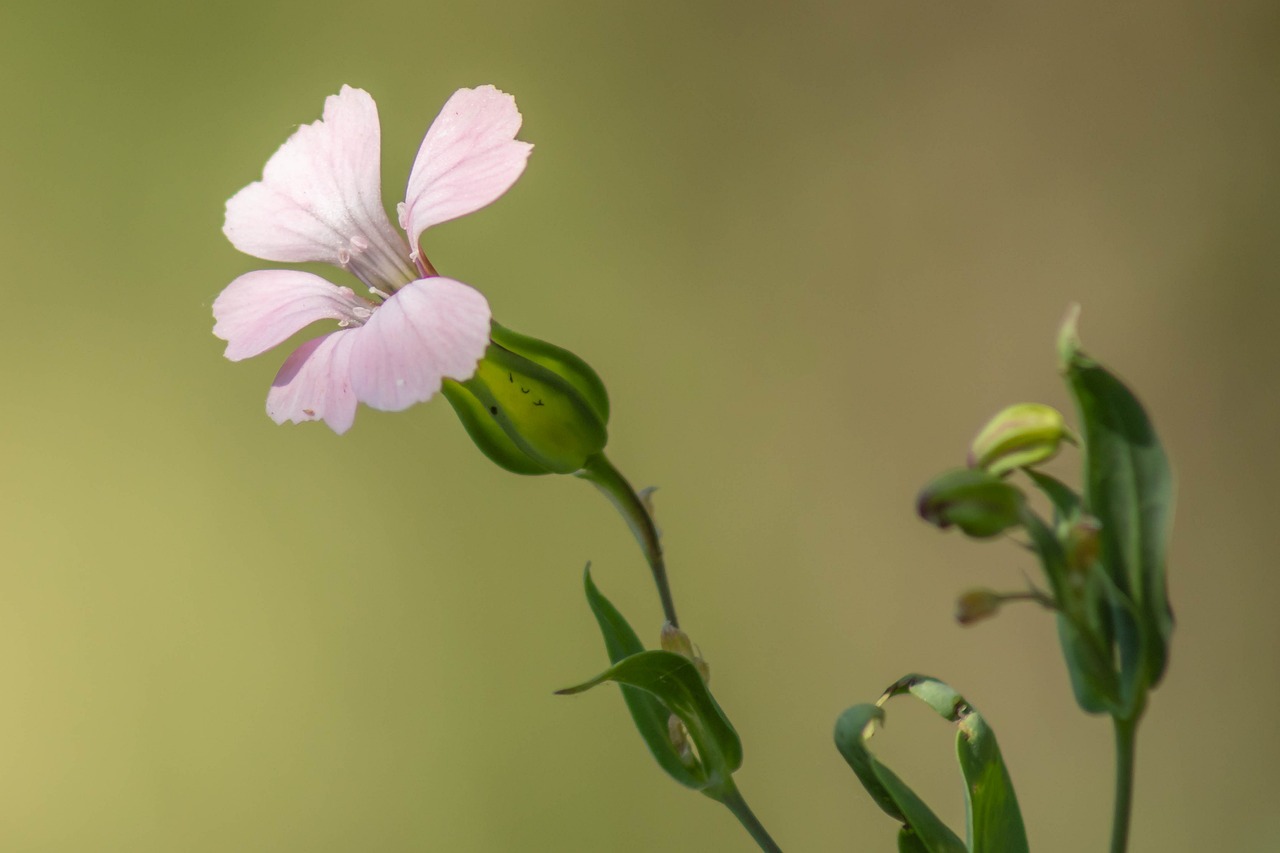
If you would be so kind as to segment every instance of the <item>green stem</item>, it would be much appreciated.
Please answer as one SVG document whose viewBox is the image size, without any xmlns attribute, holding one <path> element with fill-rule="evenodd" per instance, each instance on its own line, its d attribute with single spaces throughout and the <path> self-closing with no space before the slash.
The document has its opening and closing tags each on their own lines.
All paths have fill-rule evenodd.
<svg viewBox="0 0 1280 853">
<path fill-rule="evenodd" d="M 621 473 L 601 453 L 589 458 L 582 469 L 574 475 L 595 484 L 609 499 L 626 521 L 640 546 L 649 565 L 659 593 L 666 621 L 674 627 L 679 627 L 667 577 L 658 531 L 647 506 Z"/>
<path fill-rule="evenodd" d="M 1138 715 L 1130 719 L 1114 718 L 1116 758 L 1116 782 L 1111 846 L 1111 853 L 1125 853 L 1127 848 L 1132 802 L 1136 751 L 1136 732 L 1138 721 Z"/>
<path fill-rule="evenodd" d="M 707 792 L 710 796 L 722 803 L 730 810 L 762 850 L 768 853 L 782 853 L 781 849 L 772 838 L 748 805 L 733 781 L 729 779 L 716 793 Z"/>
</svg>

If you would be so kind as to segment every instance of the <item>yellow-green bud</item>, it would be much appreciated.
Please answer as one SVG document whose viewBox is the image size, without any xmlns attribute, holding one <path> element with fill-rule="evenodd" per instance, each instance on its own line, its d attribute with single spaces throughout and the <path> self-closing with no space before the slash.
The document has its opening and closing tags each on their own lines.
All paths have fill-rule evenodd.
<svg viewBox="0 0 1280 853">
<path fill-rule="evenodd" d="M 940 475 L 923 488 L 918 497 L 917 511 L 924 520 L 943 529 L 955 526 L 972 538 L 989 538 L 1021 524 L 1021 515 L 1025 500 L 1023 493 L 1016 487 L 985 471 L 978 469 L 957 469 Z"/>
<path fill-rule="evenodd" d="M 1061 412 L 1047 405 L 1031 403 L 1012 405 L 998 413 L 984 426 L 972 443 L 969 455 L 969 467 L 980 468 L 996 476 L 1002 476 L 1018 468 L 1027 467 L 1046 461 L 1056 455 L 1062 440 L 1072 440 Z"/>
<path fill-rule="evenodd" d="M 582 468 L 588 458 L 600 452 L 607 442 L 608 401 L 602 384 L 592 369 L 567 350 L 502 329 L 495 322 L 490 345 L 472 377 L 464 382 L 445 382 L 444 392 L 474 442 L 490 459 L 506 469 L 521 474 L 572 473 Z"/>
<path fill-rule="evenodd" d="M 963 625 L 969 625 L 995 615 L 1004 600 L 1002 596 L 988 589 L 979 588 L 967 592 L 960 596 L 956 605 L 956 620 Z"/>
</svg>

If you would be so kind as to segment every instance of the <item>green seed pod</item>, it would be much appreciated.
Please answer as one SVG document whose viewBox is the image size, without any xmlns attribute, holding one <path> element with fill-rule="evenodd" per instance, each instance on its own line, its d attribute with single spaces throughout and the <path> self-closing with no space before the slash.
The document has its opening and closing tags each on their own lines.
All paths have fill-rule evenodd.
<svg viewBox="0 0 1280 853">
<path fill-rule="evenodd" d="M 1062 440 L 1073 440 L 1061 413 L 1048 405 L 1029 403 L 1012 405 L 998 413 L 985 425 L 972 443 L 968 459 L 970 467 L 982 469 L 996 476 L 1003 476 L 1018 468 L 1027 467 L 1046 461 L 1056 455 Z"/>
<path fill-rule="evenodd" d="M 975 538 L 989 538 L 1020 525 L 1025 498 L 1019 489 L 996 476 L 980 469 L 957 469 L 940 475 L 923 488 L 918 497 L 917 511 L 924 520 L 943 529 L 955 526 L 968 536 Z"/>
<path fill-rule="evenodd" d="M 602 383 L 591 368 L 568 351 L 494 326 L 494 336 L 473 377 L 461 383 L 446 383 L 445 393 L 475 444 L 500 467 L 520 474 L 571 473 L 582 468 L 588 458 L 602 451 L 607 441 L 607 396 Z M 515 352 L 499 342 L 498 337 L 522 347 L 528 355 Z"/>
</svg>

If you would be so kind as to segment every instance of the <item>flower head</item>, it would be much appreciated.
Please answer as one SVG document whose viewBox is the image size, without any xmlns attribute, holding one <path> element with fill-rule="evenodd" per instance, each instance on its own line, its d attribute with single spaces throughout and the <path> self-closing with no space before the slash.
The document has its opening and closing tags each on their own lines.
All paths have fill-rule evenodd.
<svg viewBox="0 0 1280 853">
<path fill-rule="evenodd" d="M 305 271 L 263 270 L 243 274 L 228 285 L 214 302 L 215 335 L 227 342 L 226 357 L 236 362 L 272 348 L 315 321 L 337 320 L 338 329 L 301 345 L 285 360 L 267 396 L 267 413 L 278 423 L 323 420 L 338 434 L 351 428 L 358 401 L 380 410 L 397 411 L 434 396 L 445 378 L 465 380 L 473 374 L 488 345 L 491 316 L 486 298 L 465 284 L 436 274 L 420 247 L 425 229 L 475 211 L 500 198 L 522 173 L 532 146 L 514 138 L 522 121 L 513 98 L 491 86 L 455 91 L 427 132 L 411 170 L 404 202 L 398 206 L 400 230 L 391 224 L 383 205 L 380 184 L 380 130 L 375 102 L 365 91 L 347 86 L 327 99 L 322 120 L 300 127 L 266 163 L 262 180 L 245 187 L 227 202 L 224 232 L 237 249 L 265 260 L 284 262 L 322 261 L 346 269 L 367 287 L 368 298 Z"/>
</svg>

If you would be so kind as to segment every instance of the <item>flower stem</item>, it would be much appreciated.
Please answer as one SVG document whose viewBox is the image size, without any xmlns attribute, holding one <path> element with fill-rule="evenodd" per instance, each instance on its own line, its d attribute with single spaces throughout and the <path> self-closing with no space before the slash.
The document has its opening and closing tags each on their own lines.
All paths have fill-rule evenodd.
<svg viewBox="0 0 1280 853">
<path fill-rule="evenodd" d="M 627 523 L 640 546 L 649 565 L 659 593 L 666 621 L 674 627 L 678 627 L 674 601 L 671 594 L 658 532 L 648 507 L 624 477 L 603 454 L 597 454 L 587 460 L 583 468 L 574 475 L 595 484 L 609 499 Z"/>
<path fill-rule="evenodd" d="M 1131 719 L 1114 718 L 1116 760 L 1116 781 L 1111 848 L 1111 853 L 1126 853 L 1132 804 L 1136 749 L 1136 732 L 1139 716 L 1135 714 Z"/>
<path fill-rule="evenodd" d="M 732 780 L 728 779 L 716 792 L 706 792 L 715 799 L 724 804 L 730 810 L 759 846 L 761 850 L 767 853 L 782 853 L 781 849 L 769 834 L 750 808 Z"/>
</svg>

